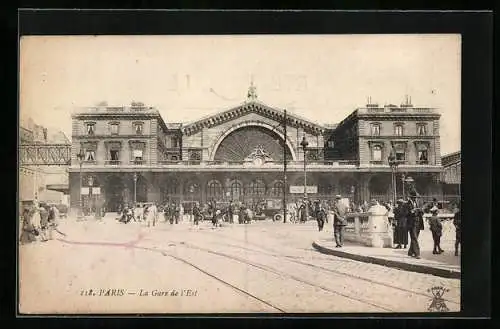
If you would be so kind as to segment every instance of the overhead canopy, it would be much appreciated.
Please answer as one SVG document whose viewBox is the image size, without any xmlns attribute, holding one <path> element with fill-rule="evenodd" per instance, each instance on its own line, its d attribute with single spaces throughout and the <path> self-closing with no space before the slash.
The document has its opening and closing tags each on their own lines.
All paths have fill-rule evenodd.
<svg viewBox="0 0 500 329">
<path fill-rule="evenodd" d="M 46 185 L 46 189 L 49 190 L 65 193 L 63 194 L 69 194 L 69 185 L 65 184 L 53 184 L 49 185 Z"/>
</svg>

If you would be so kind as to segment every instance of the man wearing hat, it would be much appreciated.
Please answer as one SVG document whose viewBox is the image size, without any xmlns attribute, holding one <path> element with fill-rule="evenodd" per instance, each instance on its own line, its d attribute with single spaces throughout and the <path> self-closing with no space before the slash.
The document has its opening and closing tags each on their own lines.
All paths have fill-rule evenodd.
<svg viewBox="0 0 500 329">
<path fill-rule="evenodd" d="M 406 204 L 407 210 L 407 225 L 410 237 L 410 247 L 408 251 L 408 255 L 415 258 L 420 259 L 420 250 L 418 240 L 420 230 L 423 230 L 424 226 L 423 219 L 423 211 L 419 208 L 416 200 L 417 196 L 417 193 L 414 189 L 409 192 L 409 199 Z"/>
<path fill-rule="evenodd" d="M 429 221 L 430 229 L 432 233 L 433 241 L 434 241 L 433 254 L 441 254 L 443 251 L 440 246 L 440 241 L 442 233 L 442 225 L 440 220 L 438 216 L 438 208 L 434 206 L 430 209 L 432 216 Z"/>
<path fill-rule="evenodd" d="M 347 209 L 346 205 L 341 202 L 341 195 L 336 195 L 335 199 L 336 199 L 333 209 L 334 215 L 334 235 L 337 249 L 338 248 L 342 247 L 343 243 L 343 232 L 346 225 L 345 217 L 347 213 Z"/>
</svg>

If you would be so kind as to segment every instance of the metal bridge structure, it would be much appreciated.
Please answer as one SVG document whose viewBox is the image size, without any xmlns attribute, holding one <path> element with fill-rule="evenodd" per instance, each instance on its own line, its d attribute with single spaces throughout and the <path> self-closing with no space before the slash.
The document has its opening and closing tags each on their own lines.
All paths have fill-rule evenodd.
<svg viewBox="0 0 500 329">
<path fill-rule="evenodd" d="M 71 162 L 71 144 L 51 144 L 23 143 L 19 145 L 19 166 L 69 166 Z"/>
</svg>

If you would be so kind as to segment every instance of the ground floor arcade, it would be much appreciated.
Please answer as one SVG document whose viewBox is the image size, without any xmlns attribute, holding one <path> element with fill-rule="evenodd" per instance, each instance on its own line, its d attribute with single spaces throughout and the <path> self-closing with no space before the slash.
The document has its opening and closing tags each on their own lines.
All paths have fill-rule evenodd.
<svg viewBox="0 0 500 329">
<path fill-rule="evenodd" d="M 104 206 L 110 211 L 115 211 L 119 205 L 141 202 L 175 203 L 196 201 L 203 204 L 211 200 L 222 201 L 238 200 L 249 204 L 268 199 L 282 200 L 286 189 L 287 202 L 293 202 L 303 198 L 303 193 L 290 193 L 290 186 L 304 186 L 304 173 L 299 171 L 287 173 L 285 189 L 284 176 L 282 172 L 254 172 L 250 171 L 240 172 L 155 172 L 147 171 L 125 172 L 86 172 L 81 173 L 81 184 L 85 194 L 80 195 L 80 172 L 70 172 L 71 207 L 78 207 L 80 198 L 85 206 Z M 309 193 L 308 197 L 316 199 L 331 199 L 337 194 L 347 197 L 358 204 L 373 199 L 384 201 L 392 200 L 393 194 L 391 172 L 345 172 L 308 172 L 306 176 L 307 186 L 317 186 L 317 193 Z M 424 199 L 441 198 L 443 192 L 438 181 L 438 173 L 416 172 L 410 174 L 413 180 L 411 184 Z M 397 174 L 396 179 L 397 198 L 403 197 L 403 193 L 410 188 L 409 183 L 403 183 L 403 177 Z"/>
</svg>

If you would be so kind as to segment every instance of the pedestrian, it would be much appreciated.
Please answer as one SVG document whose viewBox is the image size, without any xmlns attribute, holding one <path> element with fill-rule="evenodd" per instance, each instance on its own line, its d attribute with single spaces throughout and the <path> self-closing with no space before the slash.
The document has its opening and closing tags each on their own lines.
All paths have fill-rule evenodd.
<svg viewBox="0 0 500 329">
<path fill-rule="evenodd" d="M 199 203 L 197 201 L 194 205 L 192 212 L 193 212 L 193 219 L 194 225 L 198 226 L 199 221 L 201 217 L 201 212 L 199 207 Z"/>
<path fill-rule="evenodd" d="M 402 199 L 397 200 L 397 205 L 394 209 L 395 230 L 394 239 L 394 243 L 397 244 L 395 248 L 398 249 L 404 248 L 405 249 L 407 248 L 408 240 L 407 217 L 407 209 L 404 204 L 404 200 Z"/>
<path fill-rule="evenodd" d="M 44 205 L 39 208 L 40 216 L 40 239 L 43 243 L 44 242 L 48 241 L 47 236 L 47 231 L 49 223 L 48 219 L 49 215 L 49 213 L 47 210 L 45 205 Z"/>
<path fill-rule="evenodd" d="M 442 234 L 442 225 L 440 220 L 438 216 L 438 207 L 434 207 L 430 209 L 430 211 L 432 215 L 429 221 L 430 229 L 431 230 L 434 244 L 433 250 L 433 254 L 441 254 L 443 251 L 440 246 L 440 241 Z"/>
<path fill-rule="evenodd" d="M 418 239 L 420 231 L 424 229 L 423 216 L 423 211 L 419 208 L 416 200 L 417 194 L 415 190 L 411 190 L 409 194 L 409 199 L 406 204 L 407 220 L 407 227 L 409 232 L 410 238 L 410 247 L 408 251 L 408 256 L 415 257 L 416 259 L 420 259 L 420 249 Z"/>
<path fill-rule="evenodd" d="M 36 237 L 38 234 L 34 228 L 31 220 L 33 216 L 34 212 L 34 211 L 33 207 L 32 209 L 25 208 L 23 212 L 22 228 L 21 231 L 20 242 L 21 244 L 25 244 L 30 243 L 36 241 Z"/>
<path fill-rule="evenodd" d="M 346 224 L 345 217 L 347 213 L 347 208 L 345 204 L 341 202 L 341 195 L 336 195 L 336 201 L 333 207 L 334 217 L 333 226 L 334 224 L 334 235 L 336 244 L 336 248 L 339 248 L 343 246 L 343 235 Z"/>
<path fill-rule="evenodd" d="M 316 215 L 318 223 L 318 227 L 319 231 L 322 231 L 326 220 L 327 216 L 326 210 L 324 208 L 321 203 L 318 202 L 318 208 L 316 212 Z"/>
<path fill-rule="evenodd" d="M 461 206 L 457 205 L 457 209 L 455 211 L 454 220 L 453 218 L 453 223 L 455 227 L 456 232 L 455 247 L 455 251 L 454 255 L 458 257 L 458 252 L 459 244 L 461 249 L 461 212 L 460 207 Z"/>
</svg>

